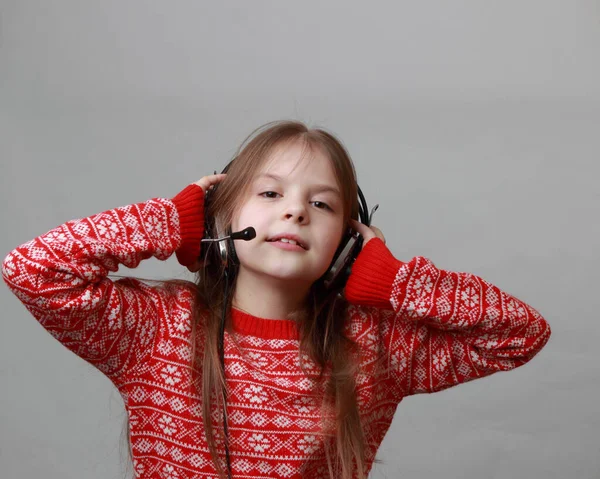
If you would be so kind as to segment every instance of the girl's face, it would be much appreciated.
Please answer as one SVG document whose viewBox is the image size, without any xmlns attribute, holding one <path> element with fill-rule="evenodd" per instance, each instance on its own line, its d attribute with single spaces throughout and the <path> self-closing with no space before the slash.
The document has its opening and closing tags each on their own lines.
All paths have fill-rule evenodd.
<svg viewBox="0 0 600 479">
<path fill-rule="evenodd" d="M 303 150 L 301 142 L 295 142 L 284 147 L 276 149 L 258 173 L 250 186 L 247 197 L 233 218 L 232 231 L 238 231 L 252 225 L 256 231 L 256 238 L 248 242 L 236 241 L 236 252 L 240 261 L 240 274 L 244 268 L 246 273 L 297 282 L 305 286 L 311 284 L 325 273 L 341 240 L 345 228 L 342 196 L 330 160 L 318 149 L 314 149 L 312 157 L 302 157 Z M 286 242 L 286 238 L 297 243 Z"/>
</svg>

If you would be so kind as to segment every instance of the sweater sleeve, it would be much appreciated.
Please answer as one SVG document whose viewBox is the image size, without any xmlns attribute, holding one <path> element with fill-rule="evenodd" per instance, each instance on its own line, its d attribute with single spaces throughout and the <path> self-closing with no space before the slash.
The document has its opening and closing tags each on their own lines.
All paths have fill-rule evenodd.
<svg viewBox="0 0 600 479">
<path fill-rule="evenodd" d="M 117 385 L 150 354 L 152 344 L 158 328 L 158 316 L 165 308 L 166 291 L 158 286 L 151 287 L 140 281 L 129 278 L 113 281 L 107 277 L 110 272 L 116 272 L 121 264 L 135 269 L 142 260 L 153 257 L 164 261 L 175 252 L 184 260 L 189 261 L 199 249 L 203 226 L 203 196 L 201 188 L 191 184 L 172 200 L 157 198 L 145 202 L 117 208 L 87 218 L 72 220 L 16 248 L 7 255 L 2 264 L 2 276 L 9 288 L 48 332 L 70 350 L 99 369 Z"/>
<path fill-rule="evenodd" d="M 387 362 L 388 370 L 397 393 L 401 396 L 434 392 L 501 371 L 511 370 L 526 363 L 534 357 L 550 339 L 550 327 L 537 310 L 471 273 L 453 272 L 438 269 L 428 258 L 416 257 L 406 263 L 396 260 L 380 239 L 376 238 L 367 243 L 356 260 L 345 290 L 346 299 L 354 305 L 369 306 L 378 313 L 378 328 Z"/>
</svg>

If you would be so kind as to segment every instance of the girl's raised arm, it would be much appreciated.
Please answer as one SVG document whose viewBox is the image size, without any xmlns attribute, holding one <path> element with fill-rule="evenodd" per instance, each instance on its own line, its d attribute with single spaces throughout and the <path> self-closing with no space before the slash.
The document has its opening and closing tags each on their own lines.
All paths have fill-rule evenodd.
<svg viewBox="0 0 600 479">
<path fill-rule="evenodd" d="M 406 263 L 397 261 L 379 238 L 374 238 L 365 245 L 355 263 L 345 291 L 346 298 L 353 304 L 372 307 L 379 312 L 376 327 L 380 332 L 381 346 L 385 351 L 395 393 L 400 397 L 413 394 L 434 392 L 500 371 L 506 371 L 521 366 L 533 358 L 547 342 L 550 336 L 550 327 L 541 315 L 529 305 L 473 274 L 440 270 L 428 258 L 416 257 Z"/>
<path fill-rule="evenodd" d="M 176 252 L 181 264 L 191 263 L 199 252 L 203 229 L 203 189 L 192 183 L 171 200 L 159 198 L 106 211 L 87 218 L 72 220 L 14 249 L 4 259 L 2 271 L 3 278 L 11 290 L 42 325 L 65 346 L 103 372 L 118 386 L 146 357 L 159 327 L 159 313 L 169 307 L 165 289 L 151 287 L 140 281 L 128 278 L 113 282 L 107 275 L 118 270 L 120 264 L 134 269 L 143 260 L 153 256 L 160 260 L 165 260 Z"/>
</svg>

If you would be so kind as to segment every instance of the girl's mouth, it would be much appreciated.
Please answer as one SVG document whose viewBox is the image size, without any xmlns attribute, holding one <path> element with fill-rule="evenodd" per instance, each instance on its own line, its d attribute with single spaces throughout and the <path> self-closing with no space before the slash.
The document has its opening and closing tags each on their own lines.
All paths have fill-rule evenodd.
<svg viewBox="0 0 600 479">
<path fill-rule="evenodd" d="M 298 237 L 294 235 L 285 235 L 281 234 L 283 235 L 278 235 L 271 238 L 267 240 L 268 242 L 286 244 L 290 245 L 297 246 L 304 250 L 308 250 L 307 245 Z"/>
<path fill-rule="evenodd" d="M 273 240 L 268 240 L 271 244 L 281 249 L 292 251 L 306 251 L 302 244 L 300 244 L 295 241 L 284 238 Z"/>
</svg>

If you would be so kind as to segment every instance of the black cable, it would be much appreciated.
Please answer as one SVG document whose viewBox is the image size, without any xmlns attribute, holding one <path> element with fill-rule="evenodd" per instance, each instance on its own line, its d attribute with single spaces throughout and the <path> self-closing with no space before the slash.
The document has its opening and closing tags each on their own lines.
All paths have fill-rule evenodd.
<svg viewBox="0 0 600 479">
<path fill-rule="evenodd" d="M 359 217 L 361 222 L 366 225 L 370 226 L 369 218 L 368 213 L 369 215 L 367 203 L 364 195 L 360 187 L 357 187 L 359 198 Z"/>
<path fill-rule="evenodd" d="M 228 306 L 229 286 L 229 276 L 227 270 L 224 273 L 225 278 L 224 295 L 224 299 L 222 309 L 222 315 L 219 333 L 219 351 L 220 361 L 223 373 L 224 380 L 226 381 L 225 374 L 224 349 L 224 338 L 226 319 L 226 315 Z M 231 479 L 232 477 L 231 463 L 228 442 L 229 442 L 227 412 L 227 388 L 225 382 L 222 389 L 223 401 L 223 416 L 224 440 L 228 478 Z"/>
</svg>

